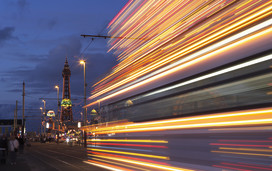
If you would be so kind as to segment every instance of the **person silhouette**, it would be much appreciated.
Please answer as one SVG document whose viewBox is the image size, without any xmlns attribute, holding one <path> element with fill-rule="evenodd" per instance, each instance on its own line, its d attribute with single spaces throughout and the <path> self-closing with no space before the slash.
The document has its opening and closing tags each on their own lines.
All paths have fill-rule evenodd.
<svg viewBox="0 0 272 171">
<path fill-rule="evenodd" d="M 10 162 L 12 166 L 13 165 L 16 164 L 16 160 L 17 154 L 16 154 L 18 150 L 19 146 L 19 142 L 18 141 L 15 137 L 14 135 L 11 135 L 9 142 L 8 146 L 9 145 Z"/>
</svg>

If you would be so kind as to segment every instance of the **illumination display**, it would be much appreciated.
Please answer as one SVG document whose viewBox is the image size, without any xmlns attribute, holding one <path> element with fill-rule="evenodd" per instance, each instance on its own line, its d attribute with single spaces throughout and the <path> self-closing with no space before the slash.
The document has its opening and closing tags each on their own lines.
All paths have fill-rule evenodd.
<svg viewBox="0 0 272 171">
<path fill-rule="evenodd" d="M 61 102 L 61 106 L 66 107 L 71 107 L 72 105 L 72 103 L 70 99 L 63 99 Z"/>
<path fill-rule="evenodd" d="M 55 112 L 53 110 L 49 110 L 47 113 L 47 116 L 50 117 L 55 117 Z"/>
</svg>

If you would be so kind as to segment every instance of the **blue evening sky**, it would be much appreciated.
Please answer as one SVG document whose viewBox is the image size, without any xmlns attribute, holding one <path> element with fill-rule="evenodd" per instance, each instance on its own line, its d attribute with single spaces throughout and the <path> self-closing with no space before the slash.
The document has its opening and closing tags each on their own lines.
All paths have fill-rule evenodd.
<svg viewBox="0 0 272 171">
<path fill-rule="evenodd" d="M 107 53 L 107 40 L 96 38 L 92 42 L 90 38 L 84 38 L 79 35 L 84 34 L 95 34 L 106 35 L 108 24 L 127 2 L 127 0 L 48 0 L 44 1 L 40 0 L 2 0 L 0 3 L 0 90 L 0 119 L 13 117 L 15 106 L 15 101 L 19 100 L 19 108 L 21 108 L 22 100 L 22 82 L 25 81 L 26 87 L 26 108 L 31 109 L 38 109 L 43 104 L 39 98 L 51 98 L 56 97 L 56 91 L 53 86 L 57 84 L 62 85 L 62 79 L 61 72 L 67 55 L 72 74 L 71 79 L 71 90 L 72 98 L 80 99 L 73 103 L 80 109 L 82 104 L 83 90 L 83 68 L 77 63 L 81 54 L 87 61 L 87 77 L 88 89 L 87 94 L 90 94 L 91 89 L 91 85 L 101 78 L 116 64 L 115 56 Z M 56 109 L 56 102 L 51 100 L 47 101 L 48 108 Z M 40 115 L 39 111 L 29 110 L 25 115 Z M 76 119 L 79 111 L 75 111 Z"/>
</svg>

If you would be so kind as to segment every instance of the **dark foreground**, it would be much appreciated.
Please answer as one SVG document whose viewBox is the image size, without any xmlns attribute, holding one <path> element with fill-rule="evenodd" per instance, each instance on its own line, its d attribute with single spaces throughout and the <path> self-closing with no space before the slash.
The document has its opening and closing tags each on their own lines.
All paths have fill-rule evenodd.
<svg viewBox="0 0 272 171">
<path fill-rule="evenodd" d="M 43 143 L 33 142 L 30 147 L 25 147 L 24 152 L 17 152 L 17 158 L 16 165 L 11 165 L 8 160 L 6 164 L 0 164 L 0 170 L 3 171 L 17 171 L 15 170 L 22 171 L 63 171 L 61 170 L 70 171 L 82 171 L 86 170 L 99 171 L 103 171 L 104 169 L 90 165 L 83 161 L 87 161 L 85 148 L 78 146 L 70 146 L 65 144 L 47 143 Z"/>
</svg>

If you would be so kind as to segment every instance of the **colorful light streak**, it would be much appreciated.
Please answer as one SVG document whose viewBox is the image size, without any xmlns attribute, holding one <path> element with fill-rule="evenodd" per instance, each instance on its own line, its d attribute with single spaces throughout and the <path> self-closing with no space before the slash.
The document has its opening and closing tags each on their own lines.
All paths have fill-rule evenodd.
<svg viewBox="0 0 272 171">
<path fill-rule="evenodd" d="M 218 165 L 213 165 L 213 167 L 216 167 L 228 169 L 240 171 L 251 171 L 253 170 L 241 169 L 234 167 L 230 167 Z"/>
<path fill-rule="evenodd" d="M 151 163 L 163 165 L 167 165 L 171 166 L 169 164 L 164 162 L 160 162 L 152 160 L 140 158 L 131 157 L 127 156 L 112 154 L 107 153 L 95 152 L 91 151 L 87 151 L 88 153 L 92 153 L 90 155 L 94 154 L 97 155 L 109 156 L 114 157 L 128 159 L 139 161 L 141 161 Z"/>
<path fill-rule="evenodd" d="M 120 61 L 111 74 L 97 83 L 91 99 L 103 96 L 98 100 L 103 101 L 126 92 L 180 70 L 200 62 L 208 58 L 204 58 L 181 67 L 181 63 L 185 63 L 206 53 L 210 53 L 209 58 L 214 57 L 220 52 L 247 42 L 265 35 L 260 35 L 261 27 L 254 27 L 257 25 L 272 14 L 272 2 L 267 0 L 262 1 L 258 0 L 245 1 L 224 0 L 220 1 L 199 1 L 195 0 L 185 1 L 143 1 L 139 2 L 133 1 L 128 2 L 126 6 L 110 24 L 110 34 L 115 37 L 131 37 L 136 39 L 115 39 L 112 47 L 119 55 Z M 251 37 L 251 39 L 245 38 L 245 41 L 240 41 L 241 37 L 245 37 L 246 35 Z M 191 58 L 187 58 L 189 53 L 195 54 Z M 271 35 L 271 31 L 265 32 L 262 34 Z M 171 68 L 172 72 L 163 73 Z M 219 45 L 213 49 L 211 47 L 215 44 Z M 95 104 L 95 101 L 87 106 Z M 251 34 L 258 34 L 258 36 L 250 35 Z M 257 29 L 251 31 L 252 27 Z M 267 18 L 267 22 L 272 22 Z M 216 53 L 211 52 L 216 50 Z"/>
<path fill-rule="evenodd" d="M 89 161 L 84 161 L 84 163 L 85 163 L 96 166 L 110 170 L 115 171 L 123 171 L 127 170 L 128 171 L 127 169 L 118 167 L 116 166 L 111 165 L 104 163 L 91 160 L 87 160 Z"/>
<path fill-rule="evenodd" d="M 102 152 L 113 153 L 122 154 L 129 155 L 138 156 L 152 158 L 160 159 L 169 160 L 169 157 L 164 156 L 152 155 L 139 153 L 135 153 L 122 151 L 108 150 L 93 148 L 87 148 L 87 150 Z"/>
<path fill-rule="evenodd" d="M 87 141 L 96 142 L 133 142 L 148 143 L 168 143 L 168 141 L 162 140 L 147 140 L 131 139 L 91 139 Z"/>
<path fill-rule="evenodd" d="M 263 143 L 272 143 L 272 141 L 268 140 L 217 140 L 220 142 L 248 142 Z"/>
<path fill-rule="evenodd" d="M 119 158 L 106 156 L 100 155 L 89 155 L 91 156 L 101 158 L 112 160 L 128 163 L 144 166 L 165 170 L 174 171 L 193 171 L 190 169 L 180 168 L 168 166 L 156 164 L 144 162 L 131 160 L 127 159 L 123 159 Z"/>
<path fill-rule="evenodd" d="M 179 87 L 194 83 L 199 81 L 214 77 L 220 75 L 233 71 L 243 68 L 259 63 L 266 61 L 268 61 L 272 59 L 272 55 L 268 55 L 254 60 L 237 65 L 222 70 L 216 71 L 218 72 L 213 72 L 213 73 L 198 77 L 194 79 L 189 80 L 176 85 L 170 86 L 166 88 L 161 89 L 145 95 L 145 97 L 160 93 L 173 89 Z"/>
<path fill-rule="evenodd" d="M 234 49 L 241 50 L 240 46 L 254 44 L 257 40 L 272 36 L 272 0 L 232 0 L 210 1 L 202 0 L 170 1 L 166 0 L 154 1 L 143 0 L 135 1 L 130 0 L 126 5 L 109 24 L 109 34 L 113 37 L 119 37 L 119 39 L 113 39 L 109 41 L 110 48 L 118 57 L 118 64 L 109 75 L 94 85 L 95 87 L 89 99 L 96 100 L 85 107 L 119 96 L 156 81 L 178 72 L 189 69 L 191 66 L 200 65 L 207 60 L 211 61 Z M 231 131 L 260 130 L 269 129 L 272 122 L 272 108 L 238 111 L 190 117 L 185 117 L 140 123 L 100 124 L 83 128 L 95 134 L 114 135 L 121 133 L 129 133 L 176 130 L 205 128 L 212 131 L 220 131 L 224 130 Z M 185 169 L 168 166 L 164 163 L 155 163 L 151 160 L 142 159 L 146 154 L 101 149 L 97 148 L 88 148 L 88 154 L 93 160 L 122 166 L 129 168 L 125 163 L 137 165 L 141 168 L 145 166 L 150 167 L 152 171 L 156 169 L 173 170 L 183 170 Z M 226 156 L 245 156 L 244 159 L 249 156 L 271 157 L 270 152 L 271 145 L 258 143 L 270 143 L 270 140 L 219 140 L 220 143 L 209 143 L 218 149 L 211 152 Z M 214 77 L 272 59 L 272 54 L 244 63 L 192 79 L 173 86 L 148 93 L 145 97 Z M 169 143 L 142 140 L 112 139 L 90 139 L 89 144 L 95 145 L 161 148 L 160 146 L 141 144 L 129 144 L 134 142 L 143 143 Z M 244 171 L 250 171 L 254 169 L 266 169 L 266 167 L 243 164 L 222 163 L 212 166 L 228 169 Z M 133 155 L 140 157 L 136 158 L 114 154 Z M 219 129 L 213 128 L 224 127 Z"/>
<path fill-rule="evenodd" d="M 213 129 L 209 129 L 209 131 L 233 131 L 231 132 L 240 131 L 246 131 L 261 130 L 272 130 L 272 127 L 270 126 L 260 126 L 258 127 L 250 127 L 234 128 L 223 128 Z"/>
<path fill-rule="evenodd" d="M 248 153 L 234 152 L 224 151 L 212 150 L 214 151 L 210 151 L 216 153 L 231 154 L 245 155 L 258 156 L 268 157 L 272 157 L 272 155 L 270 154 L 255 153 Z"/>
<path fill-rule="evenodd" d="M 248 148 L 235 148 L 223 147 L 219 147 L 220 150 L 230 150 L 245 151 L 251 151 L 266 152 L 272 152 L 272 150 L 266 149 L 262 149 Z"/>
<path fill-rule="evenodd" d="M 227 163 L 225 162 L 220 164 L 233 166 L 244 167 L 256 169 L 267 170 L 272 170 L 272 168 L 268 168 L 260 167 L 252 166 L 241 164 Z"/>
<path fill-rule="evenodd" d="M 256 166 L 261 167 L 272 167 L 272 165 L 269 165 L 257 164 L 248 163 L 238 162 L 239 164 L 248 165 Z"/>
<path fill-rule="evenodd" d="M 95 143 L 95 145 L 99 145 L 114 146 L 127 146 L 136 147 L 140 147 L 155 148 L 169 148 L 166 146 L 153 145 L 149 145 L 135 144 L 127 144 L 113 143 Z"/>
<path fill-rule="evenodd" d="M 270 148 L 272 146 L 270 145 L 259 145 L 245 144 L 230 144 L 216 143 L 210 143 L 210 145 L 226 146 L 238 146 L 253 147 L 266 147 Z"/>
<path fill-rule="evenodd" d="M 130 148 L 116 147 L 102 146 L 96 144 L 94 145 L 89 145 L 86 147 L 93 148 L 102 148 L 107 149 L 122 150 L 137 151 L 148 152 L 152 152 L 152 150 L 142 149 Z"/>
<path fill-rule="evenodd" d="M 220 127 L 225 126 L 236 126 L 255 125 L 270 124 L 272 120 L 272 108 L 265 108 L 267 109 L 262 109 L 242 111 L 222 113 L 210 115 L 191 117 L 161 120 L 162 121 L 154 121 L 141 123 L 110 127 L 104 126 L 100 126 L 100 128 L 92 127 L 87 128 L 88 130 L 97 134 L 122 133 L 127 132 L 136 132 L 153 131 L 170 130 L 177 129 L 200 128 Z M 90 141 L 112 141 L 110 140 L 102 140 L 93 139 Z M 123 140 L 116 140 L 119 141 L 125 141 Z M 132 141 L 134 140 L 129 140 Z"/>
<path fill-rule="evenodd" d="M 96 160 L 101 161 L 107 163 L 109 163 L 117 165 L 124 166 L 128 168 L 133 168 L 134 169 L 146 171 L 150 171 L 151 170 L 140 168 L 141 167 L 137 167 L 130 165 L 128 165 L 124 164 L 111 161 L 107 160 L 100 159 L 96 158 L 94 158 L 91 160 L 88 161 L 92 161 Z"/>
<path fill-rule="evenodd" d="M 99 103 L 100 102 L 108 99 L 126 92 L 155 80 L 165 76 L 172 73 L 179 71 L 181 69 L 183 69 L 202 61 L 208 58 L 213 57 L 217 54 L 230 49 L 234 47 L 244 43 L 255 39 L 261 36 L 263 36 L 268 35 L 272 33 L 272 27 L 269 27 L 269 28 L 250 36 L 240 40 L 240 36 L 236 37 L 237 41 L 221 48 L 213 51 L 205 55 L 196 53 L 191 56 L 199 55 L 201 56 L 197 58 L 185 63 L 180 64 L 173 68 L 149 78 L 125 88 L 100 99 L 99 98 Z M 258 25 L 253 28 L 253 30 L 247 30 L 241 33 L 242 35 L 245 34 L 252 34 L 250 33 L 257 31 L 255 30 L 254 29 L 258 29 L 258 30 L 263 27 L 264 28 L 272 24 L 272 19 Z M 84 106 L 88 107 L 97 103 L 98 103 L 98 101 L 96 101 Z M 206 53 L 207 49 L 206 50 L 205 48 L 204 53 Z M 89 97 L 94 99 L 94 96 Z M 217 44 L 216 44 L 212 46 L 217 46 Z M 231 42 L 233 41 L 232 39 Z"/>
</svg>

